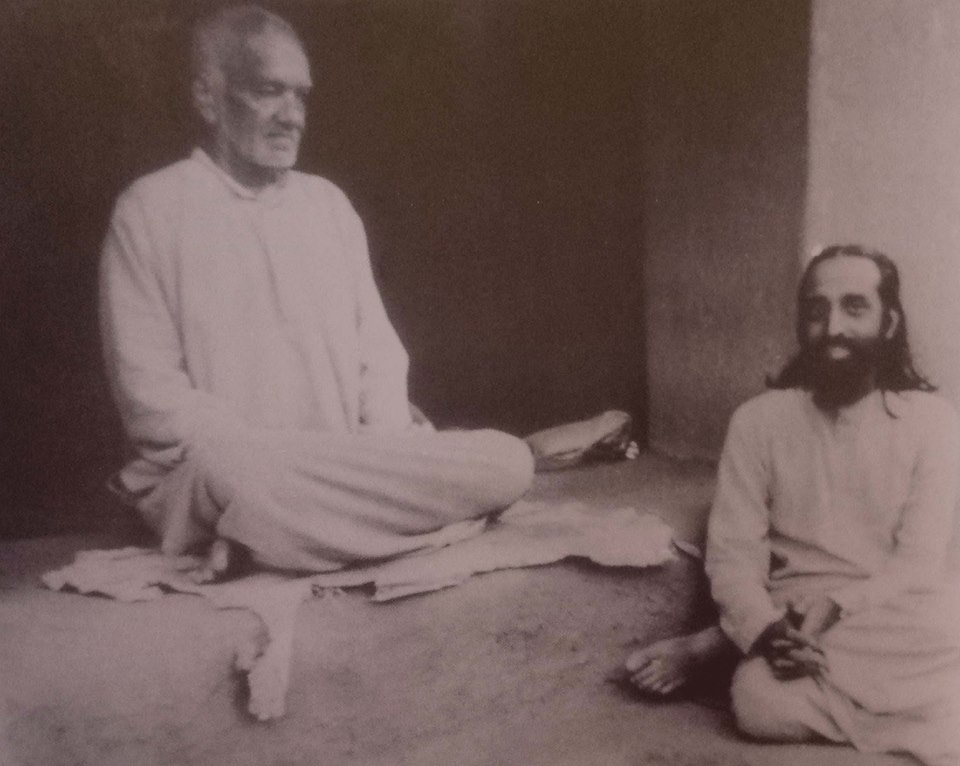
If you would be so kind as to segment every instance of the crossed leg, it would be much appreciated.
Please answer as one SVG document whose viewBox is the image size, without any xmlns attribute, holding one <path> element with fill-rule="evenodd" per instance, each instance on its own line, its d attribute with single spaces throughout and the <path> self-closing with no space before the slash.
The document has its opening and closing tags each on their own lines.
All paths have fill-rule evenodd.
<svg viewBox="0 0 960 766">
<path fill-rule="evenodd" d="M 757 740 L 773 742 L 799 742 L 826 740 L 837 743 L 847 743 L 848 739 L 839 728 L 831 715 L 823 692 L 815 679 L 809 676 L 787 681 L 777 680 L 763 657 L 750 657 L 739 664 L 731 686 L 731 704 L 738 727 L 742 732 Z"/>
<path fill-rule="evenodd" d="M 205 524 L 227 527 L 227 533 L 216 537 L 208 550 L 205 565 L 193 574 L 198 583 L 219 581 L 242 573 L 252 567 L 260 535 L 247 530 L 248 549 L 235 520 L 241 518 L 248 527 L 257 525 L 256 515 L 292 518 L 289 510 L 308 501 L 322 517 L 325 504 L 339 506 L 327 511 L 326 528 L 346 526 L 347 537 L 367 538 L 381 537 L 385 524 L 405 536 L 421 536 L 426 547 L 432 543 L 426 535 L 434 531 L 450 543 L 447 525 L 500 511 L 520 497 L 529 485 L 531 452 L 536 470 L 551 470 L 575 462 L 598 449 L 600 454 L 621 455 L 627 449 L 631 419 L 626 412 L 608 411 L 594 417 L 539 431 L 521 440 L 497 431 L 421 432 L 414 435 L 382 435 L 375 440 L 303 435 L 283 438 L 264 453 L 286 452 L 288 461 L 274 461 L 272 472 L 263 470 L 271 455 L 242 450 L 237 458 L 235 445 L 216 445 L 213 449 L 220 454 L 195 456 L 200 465 L 199 476 L 188 476 L 179 483 L 187 485 L 188 502 L 196 505 Z M 382 556 L 410 551 L 409 537 L 393 551 L 389 540 L 381 542 Z M 367 557 L 362 550 L 352 551 L 336 553 L 345 563 Z M 301 520 L 290 520 L 298 538 L 304 536 Z M 257 493 L 262 495 L 255 510 L 243 510 Z M 315 486 L 304 490 L 303 475 L 308 473 Z M 275 502 L 278 495 L 287 495 L 282 507 Z M 220 511 L 226 511 L 227 520 L 220 525 Z M 296 483 L 302 488 L 294 494 L 289 489 Z M 308 441 L 306 452 L 296 441 Z M 327 443 L 340 446 L 331 451 Z M 319 568 L 331 568 L 323 561 Z"/>
<path fill-rule="evenodd" d="M 163 550 L 173 554 L 203 546 L 209 547 L 207 566 L 197 575 L 208 582 L 230 573 L 237 553 L 248 549 L 252 560 L 269 566 L 304 571 L 330 571 L 354 562 L 387 558 L 436 544 L 438 530 L 498 512 L 520 498 L 532 480 L 533 457 L 523 441 L 493 430 L 395 435 L 344 435 L 307 432 L 260 432 L 241 442 L 197 444 L 137 508 L 160 536 Z"/>
</svg>

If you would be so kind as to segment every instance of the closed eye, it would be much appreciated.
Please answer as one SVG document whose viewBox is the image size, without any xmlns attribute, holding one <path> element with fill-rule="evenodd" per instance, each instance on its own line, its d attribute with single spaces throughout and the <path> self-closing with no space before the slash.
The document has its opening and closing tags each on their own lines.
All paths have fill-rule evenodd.
<svg viewBox="0 0 960 766">
<path fill-rule="evenodd" d="M 255 95 L 265 97 L 278 96 L 282 94 L 284 89 L 283 86 L 277 83 L 259 83 L 251 86 L 248 90 Z"/>
<path fill-rule="evenodd" d="M 870 305 L 866 298 L 858 295 L 852 296 L 844 296 L 841 301 L 841 305 L 845 312 L 853 316 L 858 316 L 869 310 Z"/>
</svg>

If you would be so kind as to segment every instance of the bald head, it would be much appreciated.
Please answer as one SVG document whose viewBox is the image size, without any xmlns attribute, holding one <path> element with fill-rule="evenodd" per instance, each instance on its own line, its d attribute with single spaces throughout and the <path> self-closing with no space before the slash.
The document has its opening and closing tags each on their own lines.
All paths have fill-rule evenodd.
<svg viewBox="0 0 960 766">
<path fill-rule="evenodd" d="M 194 28 L 191 49 L 191 67 L 193 80 L 203 80 L 212 86 L 221 85 L 228 75 L 241 69 L 250 39 L 268 34 L 274 34 L 284 37 L 303 49 L 303 44 L 295 30 L 284 18 L 255 4 L 244 4 L 224 7 L 198 21 Z"/>
</svg>

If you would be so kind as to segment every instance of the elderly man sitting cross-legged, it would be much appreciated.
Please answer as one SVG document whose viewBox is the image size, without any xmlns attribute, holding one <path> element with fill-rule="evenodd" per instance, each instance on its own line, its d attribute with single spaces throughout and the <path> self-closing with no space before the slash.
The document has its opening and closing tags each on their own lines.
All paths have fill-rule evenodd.
<svg viewBox="0 0 960 766">
<path fill-rule="evenodd" d="M 340 189 L 324 179 L 292 170 L 305 124 L 305 103 L 312 77 L 303 46 L 288 22 L 256 6 L 223 9 L 198 25 L 193 42 L 193 96 L 208 138 L 190 157 L 136 181 L 118 200 L 102 253 L 101 318 L 108 372 L 134 456 L 117 477 L 117 486 L 161 538 L 164 550 L 177 553 L 216 540 L 205 577 L 218 577 L 230 565 L 230 552 L 248 549 L 259 563 L 298 570 L 329 571 L 356 560 L 389 557 L 429 545 L 440 528 L 502 509 L 524 494 L 532 478 L 533 456 L 524 441 L 496 430 L 437 432 L 413 414 L 407 398 L 407 355 L 388 319 L 372 275 L 362 223 Z"/>
<path fill-rule="evenodd" d="M 957 734 L 960 723 L 960 633 L 956 589 L 945 582 L 945 565 L 954 524 L 958 471 L 958 432 L 955 412 L 912 367 L 896 266 L 885 255 L 851 245 L 824 249 L 808 266 L 800 283 L 798 329 L 801 351 L 772 384 L 772 390 L 742 405 L 732 418 L 719 467 L 718 484 L 708 527 L 706 566 L 721 623 L 696 634 L 664 641 L 634 652 L 625 662 L 635 685 L 648 694 L 669 694 L 700 674 L 711 661 L 741 656 L 731 687 L 732 706 L 739 727 L 749 735 L 768 741 L 826 740 L 851 743 L 863 751 L 908 752 L 924 763 L 944 766 L 960 764 Z"/>
</svg>

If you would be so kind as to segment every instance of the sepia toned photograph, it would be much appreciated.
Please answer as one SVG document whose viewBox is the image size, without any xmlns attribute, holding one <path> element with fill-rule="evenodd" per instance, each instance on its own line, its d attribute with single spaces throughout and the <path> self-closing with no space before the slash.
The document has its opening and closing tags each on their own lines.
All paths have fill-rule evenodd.
<svg viewBox="0 0 960 766">
<path fill-rule="evenodd" d="M 960 1 L 939 0 L 0 0 L 0 766 L 960 766 Z"/>
</svg>

